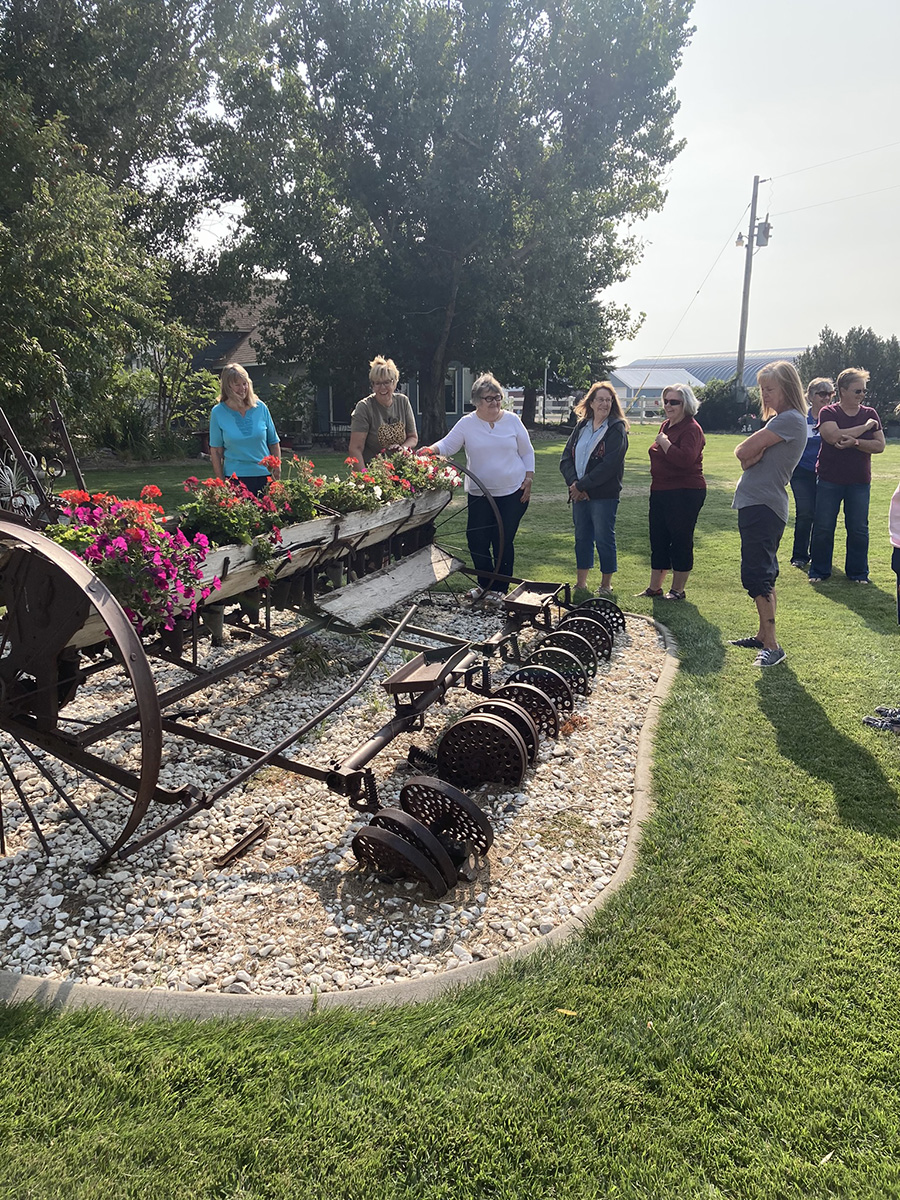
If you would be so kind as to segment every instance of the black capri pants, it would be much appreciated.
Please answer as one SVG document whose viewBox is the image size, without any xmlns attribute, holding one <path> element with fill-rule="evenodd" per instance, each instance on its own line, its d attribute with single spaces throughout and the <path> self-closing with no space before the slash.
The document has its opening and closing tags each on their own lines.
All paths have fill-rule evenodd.
<svg viewBox="0 0 900 1200">
<path fill-rule="evenodd" d="M 693 537 L 697 519 L 706 497 L 706 488 L 685 488 L 681 489 L 650 491 L 649 526 L 651 554 L 651 568 L 655 570 L 685 572 L 691 571 L 694 565 L 693 548 Z"/>
<path fill-rule="evenodd" d="M 741 581 L 751 598 L 766 597 L 773 592 L 779 572 L 777 552 L 786 523 L 767 505 L 752 505 L 738 509 L 738 524 L 741 540 Z"/>
</svg>

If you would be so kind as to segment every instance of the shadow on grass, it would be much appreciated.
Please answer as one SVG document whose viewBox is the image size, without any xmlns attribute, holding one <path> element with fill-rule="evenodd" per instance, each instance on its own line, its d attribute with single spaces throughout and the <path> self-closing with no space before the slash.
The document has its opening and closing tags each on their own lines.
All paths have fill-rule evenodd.
<svg viewBox="0 0 900 1200">
<path fill-rule="evenodd" d="M 833 789 L 838 816 L 842 823 L 867 833 L 893 838 L 900 836 L 900 806 L 896 792 L 875 759 L 861 746 L 834 727 L 823 708 L 806 690 L 787 665 L 762 672 L 757 684 L 761 709 L 771 722 L 776 733 L 779 750 L 802 770 L 819 778 Z"/>
<path fill-rule="evenodd" d="M 845 579 L 834 577 L 822 584 L 813 585 L 817 594 L 830 601 L 843 606 L 853 613 L 873 631 L 881 635 L 890 635 L 897 623 L 897 600 L 895 591 L 887 591 L 874 584 L 860 585 Z"/>
<path fill-rule="evenodd" d="M 680 670 L 691 675 L 703 676 L 718 673 L 724 664 L 725 650 L 719 627 L 707 621 L 691 601 L 673 602 L 660 599 L 653 600 L 653 617 L 670 630 L 678 645 Z"/>
</svg>

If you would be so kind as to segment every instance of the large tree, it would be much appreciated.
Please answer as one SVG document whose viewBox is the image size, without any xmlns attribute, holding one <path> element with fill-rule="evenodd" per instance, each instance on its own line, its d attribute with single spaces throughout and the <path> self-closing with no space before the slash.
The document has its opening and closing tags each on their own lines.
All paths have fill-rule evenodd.
<svg viewBox="0 0 900 1200">
<path fill-rule="evenodd" d="M 679 149 L 671 134 L 676 102 L 670 85 L 686 40 L 690 0 L 576 0 L 548 6 L 524 0 L 289 0 L 273 10 L 267 44 L 234 61 L 221 86 L 226 117 L 214 150 L 214 168 L 244 203 L 248 257 L 281 281 L 275 324 L 284 354 L 303 357 L 319 379 L 382 350 L 419 375 L 427 440 L 445 430 L 443 391 L 448 363 L 457 359 L 479 368 L 519 358 L 552 355 L 586 363 L 602 351 L 603 316 L 595 294 L 624 274 L 637 251 L 621 227 L 663 203 L 658 178 Z"/>
<path fill-rule="evenodd" d="M 849 367 L 862 367 L 870 372 L 869 393 L 866 403 L 876 408 L 883 422 L 892 417 L 900 401 L 900 344 L 897 337 L 881 338 L 870 328 L 853 327 L 843 337 L 825 326 L 820 333 L 818 342 L 806 350 L 796 362 L 802 379 L 806 382 L 818 376 L 827 376 L 835 380 L 842 370 Z"/>
</svg>

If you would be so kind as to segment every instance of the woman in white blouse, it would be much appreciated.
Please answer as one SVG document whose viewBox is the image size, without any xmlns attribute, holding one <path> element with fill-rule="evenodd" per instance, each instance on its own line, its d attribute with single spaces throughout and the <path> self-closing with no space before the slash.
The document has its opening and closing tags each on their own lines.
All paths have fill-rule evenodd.
<svg viewBox="0 0 900 1200">
<path fill-rule="evenodd" d="M 475 411 L 461 418 L 446 436 L 425 449 L 448 457 L 465 447 L 467 467 L 493 499 L 502 523 L 502 557 L 497 556 L 500 539 L 494 511 L 489 501 L 469 475 L 464 482 L 468 501 L 467 541 L 473 565 L 478 573 L 478 586 L 468 594 L 471 599 L 499 600 L 508 590 L 508 582 L 498 578 L 493 591 L 485 593 L 491 579 L 489 572 L 508 577 L 513 575 L 515 535 L 530 498 L 536 458 L 527 432 L 517 414 L 502 409 L 503 389 L 493 375 L 487 373 L 474 380 L 471 393 Z"/>
</svg>

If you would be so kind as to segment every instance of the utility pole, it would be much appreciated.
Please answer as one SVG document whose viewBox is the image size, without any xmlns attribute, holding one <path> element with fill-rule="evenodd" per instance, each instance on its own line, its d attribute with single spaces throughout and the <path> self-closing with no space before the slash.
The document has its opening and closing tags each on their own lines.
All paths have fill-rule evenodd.
<svg viewBox="0 0 900 1200">
<path fill-rule="evenodd" d="M 756 226 L 756 218 L 759 183 L 759 177 L 754 175 L 750 214 L 749 235 L 747 239 L 739 336 L 736 375 L 736 395 L 740 398 L 745 392 L 743 381 L 749 311 L 749 300 Z M 742 239 L 739 234 L 738 245 L 742 245 Z"/>
</svg>

